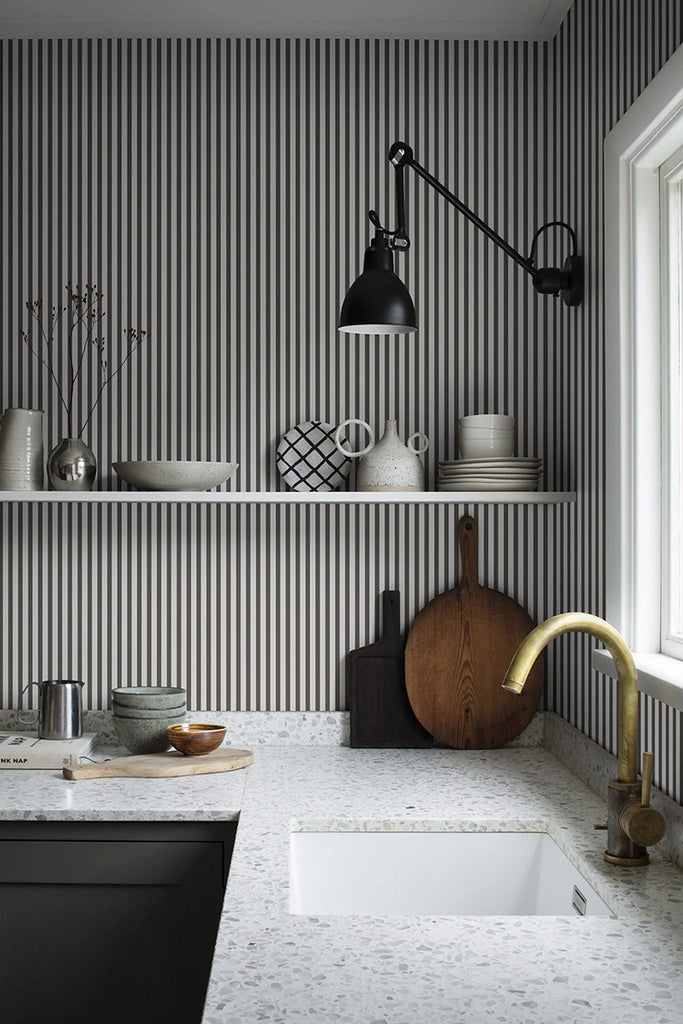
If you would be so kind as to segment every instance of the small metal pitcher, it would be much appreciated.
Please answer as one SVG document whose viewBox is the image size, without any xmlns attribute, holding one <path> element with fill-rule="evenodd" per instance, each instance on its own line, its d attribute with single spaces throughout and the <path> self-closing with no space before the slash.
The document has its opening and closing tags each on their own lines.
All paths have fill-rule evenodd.
<svg viewBox="0 0 683 1024">
<path fill-rule="evenodd" d="M 55 680 L 29 683 L 22 691 L 20 699 L 29 687 L 34 685 L 39 687 L 39 703 L 38 710 L 19 710 L 18 719 L 22 724 L 32 726 L 38 723 L 38 734 L 40 738 L 58 740 L 77 738 L 82 735 L 82 692 L 83 682 L 73 681 Z"/>
</svg>

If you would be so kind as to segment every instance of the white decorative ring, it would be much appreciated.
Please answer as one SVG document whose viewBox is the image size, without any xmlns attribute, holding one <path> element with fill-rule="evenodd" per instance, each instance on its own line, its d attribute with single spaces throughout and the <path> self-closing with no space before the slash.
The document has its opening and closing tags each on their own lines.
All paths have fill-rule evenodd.
<svg viewBox="0 0 683 1024">
<path fill-rule="evenodd" d="M 429 440 L 426 434 L 419 432 L 414 432 L 408 439 L 406 443 L 408 448 L 416 455 L 420 455 L 426 452 L 429 447 Z M 412 446 L 411 443 L 414 438 L 420 438 L 424 438 L 425 446 L 419 449 Z"/>
<path fill-rule="evenodd" d="M 335 433 L 335 442 L 337 447 L 343 454 L 352 459 L 359 458 L 368 452 L 374 447 L 375 441 L 375 436 L 372 427 L 365 421 L 356 418 L 352 418 L 344 421 L 340 424 Z M 368 431 L 369 439 L 367 446 L 360 451 L 354 452 L 342 446 L 340 436 L 345 426 L 356 424 L 362 427 Z"/>
</svg>

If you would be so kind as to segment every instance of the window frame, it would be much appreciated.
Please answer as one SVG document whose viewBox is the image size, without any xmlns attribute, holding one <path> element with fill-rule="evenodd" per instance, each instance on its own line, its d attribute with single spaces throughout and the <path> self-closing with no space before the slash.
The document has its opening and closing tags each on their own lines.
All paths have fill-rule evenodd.
<svg viewBox="0 0 683 1024">
<path fill-rule="evenodd" d="M 662 504 L 661 491 L 661 309 L 659 168 L 683 143 L 683 46 L 679 48 L 608 135 L 604 142 L 605 256 L 606 537 L 606 616 L 625 637 L 634 653 L 641 690 L 683 710 L 683 662 L 662 653 L 660 641 L 661 577 L 660 573 Z M 612 676 L 616 672 L 606 651 L 594 651 L 593 667 Z"/>
<path fill-rule="evenodd" d="M 682 423 L 683 381 L 682 362 L 683 322 L 681 303 L 681 278 L 683 271 L 683 236 L 682 223 L 683 195 L 683 145 L 660 166 L 661 324 L 661 420 L 662 506 L 660 645 L 662 654 L 683 660 L 683 618 L 681 614 L 683 574 L 667 571 L 667 567 L 683 564 L 683 531 L 681 491 L 681 478 L 683 471 L 683 435 L 680 430 L 676 442 L 672 441 L 672 423 Z M 678 516 L 673 510 L 676 504 L 679 510 Z"/>
</svg>

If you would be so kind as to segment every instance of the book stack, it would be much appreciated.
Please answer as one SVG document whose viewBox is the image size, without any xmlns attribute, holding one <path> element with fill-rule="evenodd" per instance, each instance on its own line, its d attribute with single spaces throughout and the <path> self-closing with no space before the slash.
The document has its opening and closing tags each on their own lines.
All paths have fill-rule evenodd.
<svg viewBox="0 0 683 1024">
<path fill-rule="evenodd" d="M 59 740 L 40 739 L 37 733 L 21 732 L 0 732 L 0 769 L 60 769 L 65 766 L 78 765 L 93 749 L 96 734 L 92 733 L 85 734 L 78 738 Z"/>
</svg>

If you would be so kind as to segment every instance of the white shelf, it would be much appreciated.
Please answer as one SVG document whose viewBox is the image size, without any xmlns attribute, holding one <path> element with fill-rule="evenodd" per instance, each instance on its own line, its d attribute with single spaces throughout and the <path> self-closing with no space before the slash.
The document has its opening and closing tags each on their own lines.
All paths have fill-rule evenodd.
<svg viewBox="0 0 683 1024">
<path fill-rule="evenodd" d="M 442 504 L 455 505 L 475 503 L 488 504 L 550 504 L 574 502 L 576 497 L 574 492 L 507 491 L 503 492 L 265 492 L 182 492 L 110 491 L 80 492 L 48 491 L 0 491 L 0 501 L 29 503 L 124 504 L 177 503 L 192 504 L 324 504 L 345 505 L 368 504 Z"/>
</svg>

